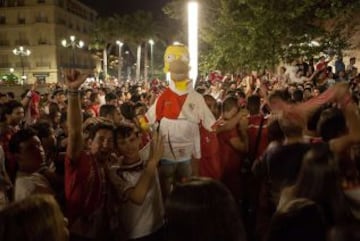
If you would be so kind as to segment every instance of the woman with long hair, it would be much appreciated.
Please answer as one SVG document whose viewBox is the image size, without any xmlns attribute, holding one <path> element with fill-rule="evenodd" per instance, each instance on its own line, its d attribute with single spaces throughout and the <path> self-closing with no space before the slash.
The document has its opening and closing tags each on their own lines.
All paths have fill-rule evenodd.
<svg viewBox="0 0 360 241">
<path fill-rule="evenodd" d="M 221 183 L 211 179 L 205 178 L 193 178 L 188 181 L 177 185 L 168 199 L 166 207 L 167 221 L 168 241 L 245 241 L 245 235 L 242 223 L 236 203 L 229 190 Z"/>
<path fill-rule="evenodd" d="M 50 195 L 34 195 L 21 201 L 11 204 L 1 211 L 0 212 L 0 240 L 13 241 L 32 241 L 36 240 L 49 241 L 67 241 L 68 237 L 67 222 L 54 198 Z"/>
</svg>

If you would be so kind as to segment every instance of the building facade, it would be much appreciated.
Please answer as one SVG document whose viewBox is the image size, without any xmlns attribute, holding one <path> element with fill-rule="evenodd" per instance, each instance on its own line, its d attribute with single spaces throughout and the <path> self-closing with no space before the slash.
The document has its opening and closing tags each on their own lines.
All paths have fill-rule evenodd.
<svg viewBox="0 0 360 241">
<path fill-rule="evenodd" d="M 87 45 L 90 40 L 89 34 L 92 30 L 94 22 L 97 16 L 97 12 L 77 0 L 0 0 L 0 74 L 5 74 L 13 71 L 17 76 L 21 77 L 24 70 L 25 80 L 27 84 L 37 81 L 44 83 L 55 83 L 59 81 L 63 81 L 62 70 L 65 68 L 73 67 L 81 69 L 94 69 L 96 65 L 96 60 L 87 49 Z M 70 41 L 70 36 L 75 36 L 77 40 L 82 40 L 85 44 L 83 48 L 63 47 L 61 43 L 63 39 Z M 21 47 L 31 50 L 31 55 L 22 57 L 13 53 L 13 49 Z"/>
</svg>

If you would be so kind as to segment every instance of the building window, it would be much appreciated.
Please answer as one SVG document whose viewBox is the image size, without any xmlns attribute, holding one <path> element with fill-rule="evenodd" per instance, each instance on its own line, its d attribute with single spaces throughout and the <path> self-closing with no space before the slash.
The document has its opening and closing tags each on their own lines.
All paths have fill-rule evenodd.
<svg viewBox="0 0 360 241">
<path fill-rule="evenodd" d="M 38 44 L 40 45 L 44 45 L 48 44 L 48 42 L 45 38 L 41 37 L 38 39 Z"/>
<path fill-rule="evenodd" d="M 26 22 L 25 17 L 23 13 L 18 13 L 18 24 L 25 24 Z"/>
<path fill-rule="evenodd" d="M 9 46 L 10 44 L 6 34 L 6 32 L 0 32 L 0 46 Z"/>
<path fill-rule="evenodd" d="M 25 32 L 19 32 L 19 36 L 17 40 L 15 42 L 16 45 L 29 45 L 29 41 L 28 40 Z"/>
<path fill-rule="evenodd" d="M 23 0 L 17 0 L 17 6 L 25 6 L 25 1 Z"/>
<path fill-rule="evenodd" d="M 6 24 L 6 17 L 4 16 L 0 16 L 0 24 Z"/>
<path fill-rule="evenodd" d="M 9 61 L 8 55 L 0 55 L 0 68 L 7 68 L 11 67 Z"/>
<path fill-rule="evenodd" d="M 25 24 L 26 22 L 25 18 L 18 18 L 18 24 Z"/>
<path fill-rule="evenodd" d="M 38 4 L 45 3 L 45 0 L 39 0 L 36 2 L 40 3 Z"/>
<path fill-rule="evenodd" d="M 40 12 L 36 17 L 36 22 L 41 23 L 47 23 L 48 21 L 48 19 L 44 12 Z"/>
</svg>

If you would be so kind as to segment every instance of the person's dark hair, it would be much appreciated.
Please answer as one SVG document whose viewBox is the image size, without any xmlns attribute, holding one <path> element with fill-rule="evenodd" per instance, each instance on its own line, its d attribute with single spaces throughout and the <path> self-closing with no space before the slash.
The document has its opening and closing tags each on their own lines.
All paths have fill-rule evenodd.
<svg viewBox="0 0 360 241">
<path fill-rule="evenodd" d="M 16 108 L 23 107 L 23 106 L 19 101 L 13 100 L 12 100 L 8 101 L 8 102 L 4 104 L 4 106 L 1 118 L 0 117 L 0 122 L 2 122 L 6 120 L 6 115 L 11 115 L 12 113 Z"/>
<path fill-rule="evenodd" d="M 91 140 L 95 138 L 96 134 L 99 130 L 107 130 L 114 131 L 114 126 L 109 124 L 103 123 L 96 123 L 98 124 L 90 125 L 83 131 L 86 132 L 87 135 L 86 135 L 88 139 L 92 139 Z"/>
<path fill-rule="evenodd" d="M 60 112 L 60 109 L 58 104 L 54 102 L 50 102 L 49 105 L 49 114 L 56 113 L 56 112 Z"/>
<path fill-rule="evenodd" d="M 37 135 L 40 139 L 45 138 L 46 138 L 50 137 L 52 133 L 51 131 L 52 125 L 47 121 L 42 120 L 32 125 L 31 124 L 31 128 L 35 131 Z"/>
<path fill-rule="evenodd" d="M 120 107 L 121 114 L 127 119 L 130 120 L 134 120 L 132 119 L 136 116 L 134 116 L 134 110 L 133 105 L 134 107 L 133 103 L 129 102 L 124 102 L 126 103 L 123 103 Z"/>
<path fill-rule="evenodd" d="M 285 138 L 283 131 L 281 129 L 278 119 L 274 119 L 270 121 L 269 121 L 267 126 L 268 132 L 268 143 L 272 142 L 273 141 L 283 142 Z"/>
<path fill-rule="evenodd" d="M 227 112 L 233 110 L 231 109 L 236 108 L 240 107 L 238 105 L 238 99 L 236 97 L 232 96 L 231 97 L 227 97 L 223 102 L 222 108 L 223 110 L 223 112 Z"/>
<path fill-rule="evenodd" d="M 257 95 L 252 95 L 248 97 L 247 102 L 247 109 L 249 110 L 250 114 L 258 114 L 260 112 L 260 108 L 261 102 L 260 97 Z"/>
<path fill-rule="evenodd" d="M 303 91 L 300 90 L 300 89 L 296 89 L 298 90 L 295 90 L 293 94 L 293 98 L 294 102 L 298 103 L 303 101 Z"/>
<path fill-rule="evenodd" d="M 293 189 L 293 194 L 295 198 L 307 198 L 317 203 L 323 210 L 327 220 L 328 224 L 332 225 L 335 224 L 340 224 L 349 221 L 351 214 L 343 193 L 340 183 L 340 179 L 338 175 L 338 170 L 335 158 L 330 150 L 328 145 L 323 143 L 317 143 L 319 144 L 314 144 L 304 157 L 299 175 L 296 183 Z"/>
<path fill-rule="evenodd" d="M 317 126 L 322 112 L 329 107 L 328 105 L 324 105 L 320 107 L 313 112 L 307 122 L 307 129 L 310 131 L 315 131 L 317 130 Z"/>
<path fill-rule="evenodd" d="M 343 114 L 339 109 L 335 108 L 329 108 L 322 111 L 317 125 L 317 131 L 324 141 L 330 141 L 330 140 L 338 137 L 346 132 L 347 127 L 345 118 Z"/>
<path fill-rule="evenodd" d="M 299 199 L 288 209 L 284 211 L 279 211 L 275 213 L 271 221 L 266 241 L 304 241 L 302 240 L 311 241 L 326 241 L 326 227 L 323 214 L 319 206 L 315 204 L 315 203 L 305 199 Z"/>
<path fill-rule="evenodd" d="M 240 241 L 245 240 L 245 236 L 237 205 L 230 192 L 224 185 L 217 181 L 206 178 L 193 178 L 183 183 L 180 183 L 175 186 L 174 190 L 170 195 L 166 204 L 168 240 L 173 241 Z"/>
<path fill-rule="evenodd" d="M 109 104 L 105 104 L 100 107 L 100 109 L 99 113 L 100 117 L 106 117 L 108 115 L 113 115 L 116 110 L 116 107 L 113 105 Z"/>
<path fill-rule="evenodd" d="M 20 144 L 27 141 L 33 137 L 37 135 L 36 131 L 31 128 L 24 128 L 26 129 L 22 129 L 15 133 L 11 138 L 9 142 L 9 151 L 14 154 L 17 153 L 19 153 L 20 149 Z"/>
<path fill-rule="evenodd" d="M 53 97 L 54 96 L 65 94 L 65 91 L 64 90 L 60 88 L 61 89 L 55 89 L 53 93 Z"/>
<path fill-rule="evenodd" d="M 112 100 L 116 100 L 117 98 L 116 94 L 115 94 L 111 92 L 109 94 L 108 92 L 105 96 L 105 101 L 108 102 Z"/>
<path fill-rule="evenodd" d="M 114 135 L 115 142 L 116 146 L 118 144 L 117 142 L 118 138 L 124 139 L 130 137 L 134 132 L 137 136 L 138 135 L 138 131 L 135 127 L 128 125 L 119 125 L 115 128 Z"/>
<path fill-rule="evenodd" d="M 98 97 L 98 93 L 92 92 L 90 95 L 89 99 L 91 103 L 95 102 L 95 101 Z"/>
</svg>

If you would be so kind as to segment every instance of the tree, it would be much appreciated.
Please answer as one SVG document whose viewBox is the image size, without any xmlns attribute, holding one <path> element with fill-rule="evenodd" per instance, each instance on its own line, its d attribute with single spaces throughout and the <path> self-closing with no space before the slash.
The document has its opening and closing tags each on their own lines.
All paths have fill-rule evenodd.
<svg viewBox="0 0 360 241">
<path fill-rule="evenodd" d="M 140 81 L 141 54 L 143 45 L 145 46 L 150 38 L 156 38 L 157 32 L 156 23 L 151 13 L 140 10 L 131 14 L 121 15 L 115 15 L 111 17 L 99 19 L 96 23 L 92 38 L 93 39 L 91 48 L 103 51 L 104 71 L 107 71 L 107 56 L 112 49 L 114 49 L 116 40 L 120 40 L 124 42 L 129 49 L 136 49 L 137 55 L 137 64 L 136 79 Z M 147 60 L 147 51 L 143 54 Z"/>
<path fill-rule="evenodd" d="M 201 57 L 200 66 L 203 71 L 211 69 L 220 69 L 228 71 L 236 71 L 239 66 L 243 68 L 258 68 L 275 66 L 279 61 L 304 55 L 312 55 L 330 49 L 337 49 L 346 48 L 348 36 L 343 31 L 345 24 L 349 22 L 349 17 L 359 9 L 360 2 L 356 0 L 305 0 L 301 1 L 295 0 L 268 0 L 264 1 L 254 0 L 199 0 L 201 7 L 201 29 L 200 33 L 201 43 Z M 180 6 L 185 2 L 178 0 L 174 0 L 167 5 L 164 10 L 169 16 L 175 19 L 186 19 L 180 9 L 186 9 Z M 312 44 L 315 40 L 319 43 L 319 47 Z"/>
</svg>

